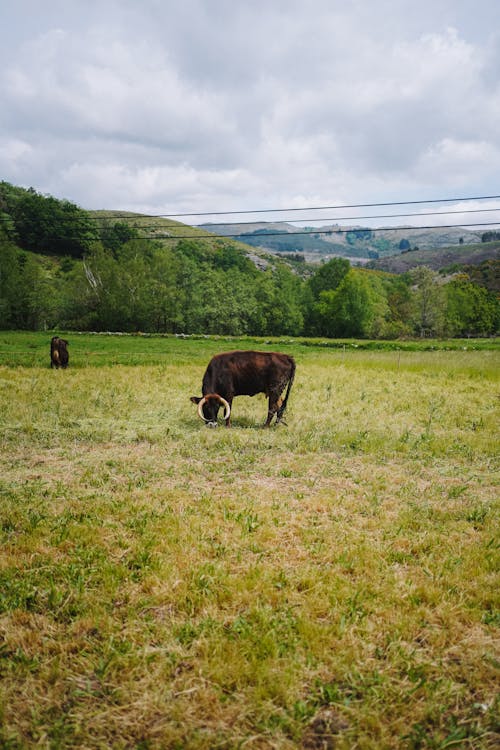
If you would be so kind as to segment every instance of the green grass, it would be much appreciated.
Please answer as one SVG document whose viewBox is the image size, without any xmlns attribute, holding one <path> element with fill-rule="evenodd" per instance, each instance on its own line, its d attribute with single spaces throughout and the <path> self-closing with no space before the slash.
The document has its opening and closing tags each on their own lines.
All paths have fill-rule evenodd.
<svg viewBox="0 0 500 750">
<path fill-rule="evenodd" d="M 0 334 L 0 723 L 0 747 L 93 748 L 492 748 L 498 745 L 499 598 L 498 593 L 498 350 L 441 347 L 425 351 L 364 349 L 285 339 L 272 341 L 70 334 L 70 368 L 52 372 L 48 366 L 48 334 Z M 221 349 L 277 348 L 296 356 L 297 372 L 284 427 L 262 431 L 266 410 L 264 397 L 234 399 L 234 429 L 206 430 L 188 396 L 200 393 L 202 374 L 210 356 Z"/>
</svg>

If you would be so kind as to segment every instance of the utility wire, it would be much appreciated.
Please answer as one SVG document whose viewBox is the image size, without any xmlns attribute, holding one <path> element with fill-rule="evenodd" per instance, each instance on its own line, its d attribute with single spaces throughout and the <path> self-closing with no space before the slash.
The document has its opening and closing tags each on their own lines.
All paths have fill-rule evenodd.
<svg viewBox="0 0 500 750">
<path fill-rule="evenodd" d="M 289 208 L 251 209 L 224 211 L 213 211 L 160 214 L 151 214 L 125 213 L 119 218 L 133 218 L 139 216 L 144 216 L 148 218 L 167 218 L 228 215 L 264 213 L 277 213 L 306 211 L 333 210 L 357 208 L 366 208 L 413 205 L 471 201 L 476 200 L 488 200 L 499 199 L 500 195 L 494 195 L 490 196 L 483 196 L 433 199 L 410 201 L 399 201 L 391 202 L 351 204 L 331 206 L 308 206 L 299 208 L 293 207 Z M 105 217 L 96 216 L 90 218 L 105 220 L 111 217 Z"/>
<path fill-rule="evenodd" d="M 458 210 L 403 213 L 359 215 L 352 216 L 330 217 L 315 218 L 309 217 L 301 218 L 299 222 L 325 222 L 356 221 L 370 219 L 405 218 L 419 218 L 425 216 L 460 215 L 467 214 L 500 212 L 500 206 L 496 208 L 483 208 Z M 288 220 L 285 218 L 281 218 L 273 222 L 255 220 L 251 221 L 221 222 L 214 222 L 213 227 L 249 226 L 260 224 L 290 223 L 290 221 L 298 221 L 295 219 Z M 100 217 L 90 216 L 89 218 L 93 220 L 107 221 L 115 223 L 121 219 L 130 217 L 123 216 L 107 217 Z M 158 224 L 143 224 L 138 227 L 142 229 L 158 229 Z M 6 214 L 0 214 L 0 221 L 8 222 L 11 218 Z M 148 220 L 153 217 L 146 215 L 136 215 L 135 220 L 143 219 Z M 205 229 L 213 224 L 207 224 L 193 225 Z M 66 220 L 71 222 L 73 217 L 62 217 L 62 221 Z"/>
<path fill-rule="evenodd" d="M 475 213 L 500 212 L 500 207 L 496 208 L 478 209 L 471 209 L 429 212 L 411 213 L 382 214 L 374 215 L 347 216 L 328 218 L 313 218 L 309 217 L 300 219 L 300 222 L 330 222 L 349 221 L 369 219 L 404 218 L 412 217 L 417 218 L 425 216 L 458 215 Z M 288 223 L 295 220 L 279 219 L 275 222 L 260 221 L 224 222 L 214 222 L 213 226 L 217 228 L 223 227 L 240 226 L 248 226 L 265 224 Z M 143 224 L 138 227 L 143 229 L 158 229 L 158 225 L 152 224 L 148 225 Z M 201 224 L 196 226 L 205 229 L 207 232 L 212 224 Z M 145 216 L 143 218 L 147 219 L 152 218 Z"/>
<path fill-rule="evenodd" d="M 135 212 L 129 212 L 117 210 L 101 209 L 107 212 L 111 211 L 114 215 L 110 216 L 100 215 L 89 215 L 88 219 L 103 222 L 124 219 L 139 219 L 209 216 L 215 216 L 262 213 L 282 213 L 307 211 L 340 210 L 355 208 L 367 208 L 445 203 L 500 199 L 500 195 L 493 195 L 489 196 L 479 196 L 430 199 L 424 200 L 350 204 L 331 206 L 312 206 L 297 208 L 248 209 L 231 211 L 191 212 L 164 214 L 146 214 Z M 331 221 L 350 220 L 370 218 L 385 218 L 430 215 L 438 215 L 442 213 L 465 213 L 500 210 L 500 209 L 477 209 L 458 211 L 412 214 L 395 214 L 367 216 L 339 217 L 331 219 L 316 219 L 304 218 L 299 221 Z M 234 222 L 239 224 L 244 223 L 257 223 L 255 222 Z M 286 222 L 286 219 L 279 219 L 280 222 Z M 90 213 L 95 210 L 88 210 L 85 212 Z"/>
<path fill-rule="evenodd" d="M 481 209 L 468 209 L 457 211 L 453 210 L 437 212 L 403 213 L 353 216 L 347 216 L 328 218 L 301 218 L 300 221 L 323 222 L 333 221 L 331 222 L 354 220 L 396 218 L 401 218 L 430 216 L 477 213 L 496 212 L 500 212 L 500 207 L 495 208 Z M 220 222 L 214 223 L 215 227 L 242 225 L 249 225 L 269 222 L 248 221 L 243 222 Z M 287 223 L 287 219 L 279 219 L 277 223 Z M 210 223 L 196 226 L 209 227 Z"/>
<path fill-rule="evenodd" d="M 500 196 L 481 196 L 479 197 L 456 198 L 409 201 L 358 204 L 335 206 L 322 206 L 282 209 L 268 209 L 235 211 L 213 212 L 196 213 L 192 214 L 187 213 L 169 214 L 168 217 L 193 216 L 218 215 L 244 214 L 255 213 L 265 213 L 291 211 L 295 212 L 309 210 L 334 210 L 350 208 L 384 207 L 402 205 L 411 205 L 435 203 L 469 201 L 475 200 L 498 199 Z"/>
<path fill-rule="evenodd" d="M 351 229 L 333 229 L 313 231 L 283 232 L 270 232 L 266 231 L 261 234 L 257 233 L 219 234 L 211 234 L 207 237 L 200 235 L 176 235 L 168 233 L 164 238 L 159 235 L 160 234 L 142 237 L 141 239 L 239 239 L 244 242 L 247 239 L 266 238 L 275 236 L 284 237 L 289 237 L 292 241 L 295 236 L 304 235 L 315 235 L 322 234 L 327 235 L 344 234 L 368 231 L 373 232 L 402 231 L 406 232 L 411 231 L 438 229 L 460 229 L 464 228 L 492 226 L 499 227 L 500 222 L 486 222 L 482 223 L 478 223 L 447 225 L 436 225 L 412 227 L 363 228 Z"/>
<path fill-rule="evenodd" d="M 140 240 L 146 239 L 167 241 L 189 239 L 207 240 L 220 239 L 238 239 L 244 243 L 250 239 L 254 240 L 259 238 L 266 239 L 273 236 L 286 237 L 292 240 L 295 236 L 306 235 L 329 235 L 370 232 L 372 233 L 397 231 L 406 233 L 423 230 L 446 229 L 458 229 L 486 227 L 500 227 L 500 222 L 482 222 L 476 223 L 445 225 L 413 226 L 397 227 L 383 227 L 373 228 L 367 227 L 343 229 L 336 229 L 300 230 L 296 232 L 285 232 L 281 231 L 271 232 L 265 231 L 260 233 L 214 234 L 210 233 L 204 234 L 172 234 L 167 228 L 158 230 L 155 234 L 142 235 L 136 238 Z M 79 236 L 48 236 L 47 240 L 81 240 Z"/>
</svg>

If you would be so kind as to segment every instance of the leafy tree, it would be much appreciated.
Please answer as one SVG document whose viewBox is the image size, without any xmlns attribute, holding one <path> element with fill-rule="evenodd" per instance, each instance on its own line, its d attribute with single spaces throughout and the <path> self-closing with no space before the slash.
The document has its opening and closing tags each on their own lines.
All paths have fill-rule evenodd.
<svg viewBox="0 0 500 750">
<path fill-rule="evenodd" d="M 410 270 L 410 276 L 413 287 L 412 321 L 415 329 L 421 336 L 432 335 L 439 335 L 443 332 L 445 305 L 445 294 L 441 285 L 438 273 L 425 266 L 421 266 Z"/>
<path fill-rule="evenodd" d="M 236 268 L 249 274 L 253 274 L 256 270 L 253 264 L 240 249 L 233 243 L 224 241 L 217 244 L 213 259 L 213 263 L 215 267 L 225 271 Z"/>
<path fill-rule="evenodd" d="M 19 260 L 19 251 L 16 247 L 7 237 L 6 232 L 0 228 L 0 328 L 8 329 L 12 327 L 16 327 L 17 321 L 17 309 L 22 299 L 21 292 L 21 266 Z"/>
<path fill-rule="evenodd" d="M 146 329 L 151 323 L 151 305 L 149 292 L 151 260 L 147 240 L 132 240 L 121 247 L 114 253 L 106 249 L 99 243 L 95 245 L 85 259 L 83 266 L 86 283 L 81 291 L 87 303 L 87 308 L 93 312 L 87 322 L 97 329 L 130 331 Z"/>
<path fill-rule="evenodd" d="M 315 299 L 319 299 L 321 292 L 333 290 L 337 288 L 350 269 L 350 262 L 347 258 L 336 257 L 321 265 L 315 273 L 311 277 L 308 283 Z"/>
<path fill-rule="evenodd" d="M 211 248 L 204 240 L 182 239 L 176 244 L 176 252 L 198 263 L 205 263 L 209 261 L 210 255 L 212 255 Z"/>
<path fill-rule="evenodd" d="M 329 335 L 325 332 L 324 319 L 324 312 L 320 303 L 320 299 L 323 292 L 331 292 L 338 288 L 339 285 L 349 271 L 350 267 L 350 262 L 347 258 L 336 257 L 321 265 L 310 278 L 306 284 L 302 296 L 302 301 L 304 312 L 304 326 L 306 335 Z"/>
<path fill-rule="evenodd" d="M 23 248 L 32 252 L 56 255 L 67 255 L 75 257 L 82 257 L 97 237 L 97 231 L 86 212 L 68 201 L 61 201 L 49 196 L 43 196 L 31 189 L 16 199 L 12 207 L 12 214 L 19 245 Z"/>
<path fill-rule="evenodd" d="M 115 254 L 124 244 L 133 239 L 138 239 L 139 235 L 137 229 L 124 222 L 117 221 L 119 222 L 108 223 L 103 225 L 100 231 L 100 238 L 102 243 L 105 248 L 110 250 Z"/>
<path fill-rule="evenodd" d="M 284 265 L 279 265 L 273 272 L 274 289 L 273 302 L 273 306 L 274 310 L 272 319 L 273 323 L 273 330 L 269 332 L 278 335 L 286 334 L 289 335 L 298 335 L 302 333 L 304 321 L 302 311 L 300 307 L 300 289 L 301 283 L 299 278 L 294 274 Z"/>
<path fill-rule="evenodd" d="M 148 280 L 147 293 L 149 300 L 149 306 L 148 311 L 149 323 L 145 330 L 152 330 L 156 332 L 170 332 L 175 333 L 182 332 L 184 327 L 183 292 L 180 286 L 179 281 L 182 265 L 185 261 L 178 256 L 169 248 L 157 248 L 153 254 L 150 266 L 150 275 Z"/>
<path fill-rule="evenodd" d="M 32 330 L 43 329 L 54 326 L 60 318 L 63 302 L 64 277 L 54 273 L 52 267 L 41 257 L 21 250 L 6 238 L 0 230 L 0 327 Z"/>
<path fill-rule="evenodd" d="M 46 329 L 50 325 L 55 306 L 49 278 L 43 271 L 41 264 L 33 255 L 27 254 L 21 277 L 21 288 L 25 303 L 22 318 L 22 328 L 32 330 Z"/>
<path fill-rule="evenodd" d="M 393 327 L 391 327 L 391 312 L 388 301 L 387 288 L 387 278 L 385 274 L 380 274 L 377 272 L 368 272 L 364 270 L 360 270 L 360 274 L 368 284 L 370 292 L 368 297 L 371 308 L 364 329 L 365 335 L 374 338 L 384 338 L 393 336 Z"/>
<path fill-rule="evenodd" d="M 472 283 L 468 277 L 462 274 L 456 277 L 445 286 L 446 300 L 446 327 L 448 334 L 453 336 L 476 335 L 484 335 L 497 333 L 500 321 L 500 303 L 497 297 L 484 288 Z"/>
<path fill-rule="evenodd" d="M 251 331 L 257 335 L 269 335 L 273 327 L 274 295 L 274 282 L 273 275 L 271 270 L 267 270 L 259 275 L 256 280 L 254 293 L 257 304 L 255 312 L 252 318 L 253 330 Z"/>
<path fill-rule="evenodd" d="M 318 307 L 323 335 L 335 337 L 364 337 L 370 334 L 377 312 L 376 306 L 380 301 L 376 297 L 366 275 L 356 269 L 350 269 L 336 290 L 322 292 Z"/>
<path fill-rule="evenodd" d="M 460 270 L 468 276 L 472 282 L 484 287 L 490 291 L 500 293 L 500 260 L 496 259 L 488 259 L 477 265 L 464 265 L 454 270 Z"/>
<path fill-rule="evenodd" d="M 225 274 L 217 269 L 209 268 L 204 271 L 201 281 L 201 297 L 202 303 L 198 320 L 193 322 L 193 331 L 211 334 L 240 334 L 246 331 L 246 313 L 243 300 L 239 295 L 238 272 L 234 270 Z"/>
<path fill-rule="evenodd" d="M 385 335 L 389 338 L 396 338 L 401 335 L 409 335 L 412 331 L 412 325 L 413 303 L 409 277 L 406 275 L 391 276 L 386 285 L 387 301 L 389 309 L 389 316 Z"/>
</svg>

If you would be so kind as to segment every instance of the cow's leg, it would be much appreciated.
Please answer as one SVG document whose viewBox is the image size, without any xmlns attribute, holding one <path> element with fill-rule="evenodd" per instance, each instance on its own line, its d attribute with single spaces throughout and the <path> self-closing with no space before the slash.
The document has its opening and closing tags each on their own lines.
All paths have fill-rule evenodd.
<svg viewBox="0 0 500 750">
<path fill-rule="evenodd" d="M 271 424 L 273 418 L 276 414 L 278 410 L 278 397 L 274 394 L 270 394 L 269 397 L 268 412 L 266 421 L 263 427 L 269 427 Z"/>
<path fill-rule="evenodd" d="M 230 428 L 231 426 L 231 422 L 232 402 L 232 398 L 227 398 L 226 400 L 228 401 L 230 408 L 230 412 L 229 417 L 225 420 L 225 424 L 226 428 Z"/>
<path fill-rule="evenodd" d="M 283 401 L 284 400 L 280 397 L 277 401 L 277 409 L 276 426 L 282 420 L 282 416 L 280 416 L 280 409 L 282 405 Z"/>
</svg>

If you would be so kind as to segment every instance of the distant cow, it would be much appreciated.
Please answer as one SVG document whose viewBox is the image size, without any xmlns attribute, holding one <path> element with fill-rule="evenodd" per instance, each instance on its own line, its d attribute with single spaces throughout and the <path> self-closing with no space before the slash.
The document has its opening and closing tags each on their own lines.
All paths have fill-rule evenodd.
<svg viewBox="0 0 500 750">
<path fill-rule="evenodd" d="M 211 427 L 217 426 L 217 417 L 219 409 L 223 407 L 226 427 L 230 427 L 230 417 L 233 398 L 240 395 L 253 396 L 258 393 L 265 393 L 269 400 L 267 418 L 264 426 L 269 427 L 274 416 L 276 416 L 276 425 L 282 419 L 295 375 L 295 363 L 293 358 L 285 354 L 273 352 L 243 351 L 234 351 L 216 355 L 210 360 L 202 381 L 202 397 L 191 397 L 192 402 L 198 404 L 198 415 Z M 280 397 L 286 385 L 288 386 L 284 400 Z"/>
<path fill-rule="evenodd" d="M 51 368 L 67 368 L 69 361 L 69 356 L 67 347 L 69 342 L 55 335 L 51 340 L 51 348 L 50 352 L 51 360 Z"/>
</svg>

